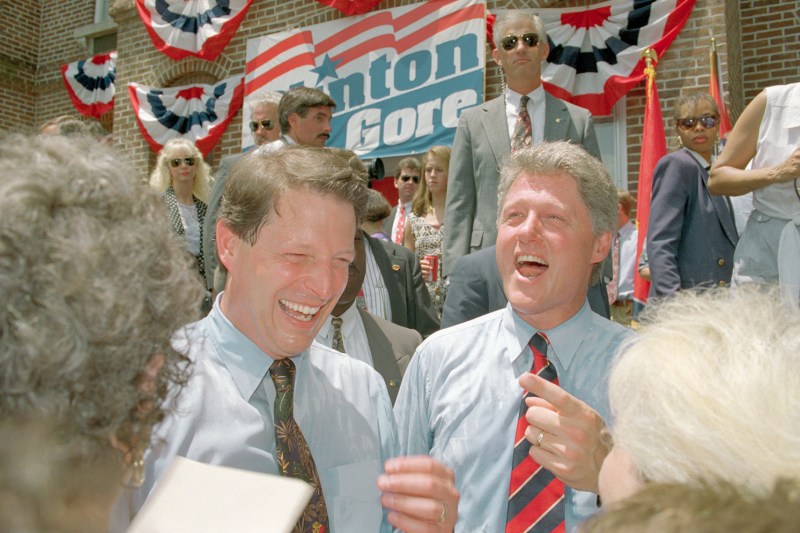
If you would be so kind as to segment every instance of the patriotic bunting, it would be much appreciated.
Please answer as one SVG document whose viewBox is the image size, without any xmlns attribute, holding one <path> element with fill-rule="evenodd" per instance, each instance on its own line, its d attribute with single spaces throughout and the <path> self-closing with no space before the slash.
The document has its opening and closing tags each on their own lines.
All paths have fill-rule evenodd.
<svg viewBox="0 0 800 533">
<path fill-rule="evenodd" d="M 381 0 L 318 0 L 319 3 L 336 9 L 349 16 L 364 14 L 372 10 L 379 4 Z"/>
<path fill-rule="evenodd" d="M 202 85 L 175 87 L 164 89 L 147 88 L 135 83 L 130 83 L 128 87 L 138 125 L 143 135 L 154 151 L 158 152 L 168 140 L 178 137 L 189 138 L 206 157 L 227 127 L 231 119 L 241 106 L 243 99 L 243 77 L 233 77 L 224 80 L 215 85 Z"/>
<path fill-rule="evenodd" d="M 109 111 L 113 108 L 115 91 L 115 64 L 117 52 L 97 55 L 84 60 L 61 66 L 62 76 L 69 95 L 76 109 L 83 115 L 96 118 Z"/>
<path fill-rule="evenodd" d="M 212 61 L 216 59 L 234 35 L 253 0 L 135 0 L 141 18 L 156 48 L 174 60 L 178 60 L 188 56 L 196 56 L 202 59 Z"/>
<path fill-rule="evenodd" d="M 696 0 L 613 0 L 590 8 L 544 9 L 534 11 L 543 19 L 548 35 L 550 51 L 542 72 L 543 85 L 548 92 L 560 98 L 590 110 L 595 115 L 609 115 L 615 103 L 644 78 L 644 64 L 639 57 L 645 48 L 652 48 L 660 59 L 688 19 Z"/>
</svg>

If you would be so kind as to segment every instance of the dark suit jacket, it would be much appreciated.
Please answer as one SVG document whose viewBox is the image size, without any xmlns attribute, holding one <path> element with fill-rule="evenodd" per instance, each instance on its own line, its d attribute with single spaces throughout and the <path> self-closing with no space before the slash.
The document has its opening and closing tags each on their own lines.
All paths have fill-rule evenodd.
<svg viewBox="0 0 800 533">
<path fill-rule="evenodd" d="M 389 293 L 392 315 L 392 322 L 400 326 L 416 329 L 424 338 L 439 329 L 439 321 L 433 308 L 429 292 L 423 280 L 419 263 L 414 253 L 406 248 L 387 241 L 373 238 L 365 234 L 364 238 L 370 247 Z"/>
<path fill-rule="evenodd" d="M 730 284 L 734 250 L 738 241 L 738 235 L 732 214 L 725 196 L 712 196 L 707 190 L 708 172 L 685 148 L 662 157 L 654 171 L 647 241 L 647 254 L 652 278 L 649 296 L 665 296 L 684 288 L 700 286 L 708 287 Z"/>
<path fill-rule="evenodd" d="M 396 204 L 391 210 L 390 215 L 384 220 L 383 227 L 384 233 L 390 237 L 390 239 L 393 237 L 392 232 L 392 228 L 395 216 L 397 212 L 398 207 Z"/>
<path fill-rule="evenodd" d="M 203 227 L 203 248 L 208 290 L 214 289 L 214 279 L 216 270 L 218 266 L 218 258 L 216 244 L 216 231 L 217 213 L 224 189 L 227 176 L 230 170 L 233 166 L 244 154 L 236 154 L 223 157 L 216 174 L 214 184 L 210 193 L 206 216 Z M 225 287 L 217 287 L 219 292 Z"/>
<path fill-rule="evenodd" d="M 507 303 L 496 260 L 496 247 L 493 245 L 462 257 L 457 262 L 449 278 L 449 285 L 441 322 L 441 328 L 452 326 L 505 307 Z M 598 314 L 609 319 L 610 313 L 605 284 L 601 281 L 589 288 L 587 296 L 591 309 Z"/>
<path fill-rule="evenodd" d="M 394 404 L 403 375 L 417 347 L 422 341 L 421 335 L 415 330 L 399 326 L 359 308 L 358 310 L 361 317 L 368 340 L 370 352 L 372 356 L 374 369 L 380 373 L 386 383 L 387 388 L 392 404 Z"/>
<path fill-rule="evenodd" d="M 443 275 L 448 276 L 459 257 L 494 244 L 496 240 L 497 194 L 500 168 L 504 158 L 509 154 L 511 145 L 506 118 L 504 95 L 467 110 L 461 115 L 455 135 L 450 162 L 445 218 L 447 227 L 444 237 L 444 246 L 442 263 Z M 590 113 L 584 109 L 565 102 L 546 93 L 544 140 L 569 140 L 584 146 L 589 153 L 600 159 L 600 152 Z"/>
</svg>

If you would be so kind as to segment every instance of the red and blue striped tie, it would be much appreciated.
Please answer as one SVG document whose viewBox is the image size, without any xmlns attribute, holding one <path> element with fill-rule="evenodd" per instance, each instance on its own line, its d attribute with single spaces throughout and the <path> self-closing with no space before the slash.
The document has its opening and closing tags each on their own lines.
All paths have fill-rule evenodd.
<svg viewBox="0 0 800 533">
<path fill-rule="evenodd" d="M 506 533 L 526 533 L 565 532 L 564 484 L 549 471 L 537 464 L 529 454 L 531 444 L 525 437 L 525 432 L 529 424 L 525 417 L 527 410 L 525 400 L 531 393 L 526 393 L 522 398 L 516 430 L 508 504 Z M 531 340 L 530 345 L 534 358 L 532 372 L 558 385 L 556 368 L 547 360 L 547 338 L 539 332 Z"/>
</svg>

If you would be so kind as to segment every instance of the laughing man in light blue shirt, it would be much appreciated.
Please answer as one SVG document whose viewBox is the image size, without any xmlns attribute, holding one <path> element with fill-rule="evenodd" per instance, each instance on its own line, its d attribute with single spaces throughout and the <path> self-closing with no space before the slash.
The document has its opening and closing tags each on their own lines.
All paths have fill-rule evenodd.
<svg viewBox="0 0 800 533">
<path fill-rule="evenodd" d="M 499 192 L 497 262 L 509 304 L 506 308 L 434 334 L 419 347 L 406 372 L 395 407 L 401 450 L 404 454 L 427 453 L 454 469 L 461 500 L 456 532 L 505 532 L 515 431 L 524 385 L 539 396 L 527 412 L 527 439 L 532 442 L 531 457 L 566 483 L 564 520 L 568 531 L 596 510 L 596 493 L 598 469 L 607 450 L 600 442 L 599 432 L 608 413 L 606 377 L 616 348 L 630 331 L 590 311 L 586 298 L 589 285 L 596 281 L 616 227 L 617 197 L 614 185 L 603 165 L 578 146 L 566 142 L 542 143 L 513 153 L 502 168 Z M 529 373 L 534 358 L 528 344 L 537 331 L 545 334 L 549 342 L 547 356 L 557 372 L 560 388 Z"/>
</svg>

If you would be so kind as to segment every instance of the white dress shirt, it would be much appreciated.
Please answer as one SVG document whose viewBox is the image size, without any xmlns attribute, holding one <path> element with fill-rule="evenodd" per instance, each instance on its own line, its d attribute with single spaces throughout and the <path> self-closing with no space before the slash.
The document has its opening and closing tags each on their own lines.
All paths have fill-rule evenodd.
<svg viewBox="0 0 800 533">
<path fill-rule="evenodd" d="M 617 288 L 618 286 L 617 300 L 632 300 L 634 288 L 634 275 L 636 267 L 636 252 L 638 237 L 638 231 L 633 222 L 629 220 L 619 231 L 619 255 Z"/>
<path fill-rule="evenodd" d="M 531 120 L 532 132 L 532 144 L 536 144 L 542 142 L 544 138 L 545 114 L 545 92 L 541 85 L 528 94 L 529 100 L 527 104 L 528 112 Z M 511 90 L 506 87 L 504 94 L 506 105 L 506 115 L 509 131 L 509 138 L 513 140 L 513 135 L 519 110 L 522 95 Z"/>
<path fill-rule="evenodd" d="M 341 328 L 345 349 L 348 355 L 366 363 L 374 367 L 373 361 L 366 333 L 361 316 L 355 304 L 339 316 L 343 321 Z M 334 329 L 332 325 L 332 316 L 329 316 L 325 323 L 319 332 L 316 337 L 316 341 L 325 346 L 332 347 L 333 341 Z"/>
<path fill-rule="evenodd" d="M 390 302 L 389 292 L 374 255 L 369 244 L 365 243 L 366 272 L 362 288 L 363 290 L 367 310 L 374 315 L 378 316 L 392 322 L 391 300 Z"/>
</svg>

